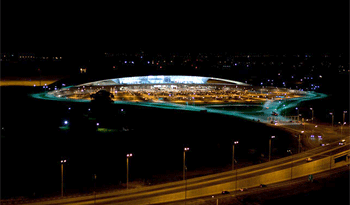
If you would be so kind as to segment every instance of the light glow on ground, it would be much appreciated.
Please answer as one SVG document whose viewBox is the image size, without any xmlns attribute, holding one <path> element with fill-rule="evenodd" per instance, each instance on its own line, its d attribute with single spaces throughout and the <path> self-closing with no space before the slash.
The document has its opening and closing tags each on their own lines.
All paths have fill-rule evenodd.
<svg viewBox="0 0 350 205">
<path fill-rule="evenodd" d="M 258 121 L 265 123 L 270 123 L 272 111 L 278 114 L 278 121 L 287 123 L 291 119 L 283 117 L 283 112 L 288 109 L 295 108 L 299 104 L 304 101 L 306 101 L 324 98 L 328 95 L 320 93 L 312 92 L 305 92 L 304 96 L 297 98 L 290 99 L 282 101 L 283 100 L 269 100 L 265 101 L 265 103 L 261 105 L 262 108 L 258 111 L 240 111 L 217 109 L 221 106 L 228 106 L 227 104 L 223 105 L 204 105 L 178 104 L 170 102 L 143 102 L 121 101 L 114 101 L 113 104 L 125 105 L 140 106 L 156 108 L 165 109 L 170 109 L 192 111 L 205 111 L 209 113 L 213 113 L 233 116 L 250 120 Z M 40 99 L 70 102 L 77 102 L 86 103 L 91 102 L 91 100 L 85 99 L 74 99 L 62 97 L 56 97 L 52 95 L 48 95 L 47 93 L 39 93 L 35 94 L 32 94 L 32 97 Z M 244 104 L 232 104 L 229 106 L 244 106 Z M 253 106 L 259 106 L 258 104 Z"/>
</svg>

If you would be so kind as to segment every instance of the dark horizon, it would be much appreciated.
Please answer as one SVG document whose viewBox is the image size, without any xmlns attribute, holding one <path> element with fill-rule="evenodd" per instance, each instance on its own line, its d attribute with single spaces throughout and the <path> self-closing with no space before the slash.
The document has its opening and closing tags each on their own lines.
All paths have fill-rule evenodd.
<svg viewBox="0 0 350 205">
<path fill-rule="evenodd" d="M 348 34 L 348 4 L 330 3 L 299 3 L 275 5 L 271 4 L 250 4 L 215 5 L 207 4 L 189 5 L 185 4 L 169 5 L 150 4 L 146 5 L 121 3 L 113 5 L 65 4 L 24 2 L 18 3 L 13 2 L 2 2 L 1 51 L 6 52 L 42 52 L 75 54 L 79 53 L 83 55 L 88 53 L 135 51 L 140 49 L 151 52 L 277 52 L 348 52 L 349 41 Z"/>
</svg>

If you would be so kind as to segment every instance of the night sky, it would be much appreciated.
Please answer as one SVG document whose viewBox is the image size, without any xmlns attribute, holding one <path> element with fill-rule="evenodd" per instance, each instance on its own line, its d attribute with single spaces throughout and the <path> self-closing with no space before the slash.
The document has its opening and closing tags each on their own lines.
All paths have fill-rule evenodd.
<svg viewBox="0 0 350 205">
<path fill-rule="evenodd" d="M 292 1 L 280 3 L 253 2 L 247 3 L 233 3 L 213 1 L 193 3 L 173 1 L 166 3 L 145 1 L 130 1 L 123 3 L 116 1 L 105 3 L 101 1 L 56 1 L 28 1 L 4 0 L 1 5 L 1 45 L 1 51 L 46 52 L 79 54 L 111 51 L 115 52 L 135 50 L 156 51 L 197 51 L 202 52 L 223 51 L 246 52 L 312 52 L 316 51 L 329 52 L 337 51 L 348 52 L 349 40 L 349 6 L 347 1 L 331 1 L 312 1 Z"/>
</svg>

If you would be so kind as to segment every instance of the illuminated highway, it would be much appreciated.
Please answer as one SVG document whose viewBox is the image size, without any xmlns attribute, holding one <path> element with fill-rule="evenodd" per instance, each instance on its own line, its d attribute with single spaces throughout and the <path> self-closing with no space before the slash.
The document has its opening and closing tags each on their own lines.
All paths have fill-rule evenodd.
<svg viewBox="0 0 350 205">
<path fill-rule="evenodd" d="M 326 146 L 322 146 L 299 154 L 293 154 L 291 156 L 252 166 L 242 168 L 231 171 L 175 182 L 128 190 L 122 190 L 106 193 L 99 193 L 95 196 L 91 195 L 76 197 L 65 197 L 57 199 L 41 201 L 34 201 L 28 204 L 112 204 L 150 204 L 163 203 L 173 201 L 184 200 L 185 190 L 187 194 L 187 199 L 192 198 L 197 198 L 210 197 L 213 195 L 217 195 L 224 190 L 233 191 L 242 188 L 251 188 L 258 187 L 259 183 L 267 184 L 271 184 L 266 182 L 271 175 L 273 178 L 272 183 L 287 181 L 291 179 L 298 178 L 311 174 L 315 174 L 320 172 L 339 168 L 349 164 L 350 149 L 350 144 L 339 146 L 339 140 Z M 314 161 L 308 162 L 304 159 L 311 157 Z M 324 167 L 318 169 L 313 167 Z"/>
</svg>

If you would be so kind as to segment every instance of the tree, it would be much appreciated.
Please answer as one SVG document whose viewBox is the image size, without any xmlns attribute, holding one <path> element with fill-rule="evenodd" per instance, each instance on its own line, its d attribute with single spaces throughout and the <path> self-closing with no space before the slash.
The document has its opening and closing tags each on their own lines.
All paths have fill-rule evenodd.
<svg viewBox="0 0 350 205">
<path fill-rule="evenodd" d="M 91 98 L 93 103 L 104 104 L 104 103 L 108 103 L 108 104 L 113 102 L 114 95 L 111 93 L 105 90 L 101 90 L 97 92 L 98 93 L 92 94 L 90 96 Z"/>
</svg>

